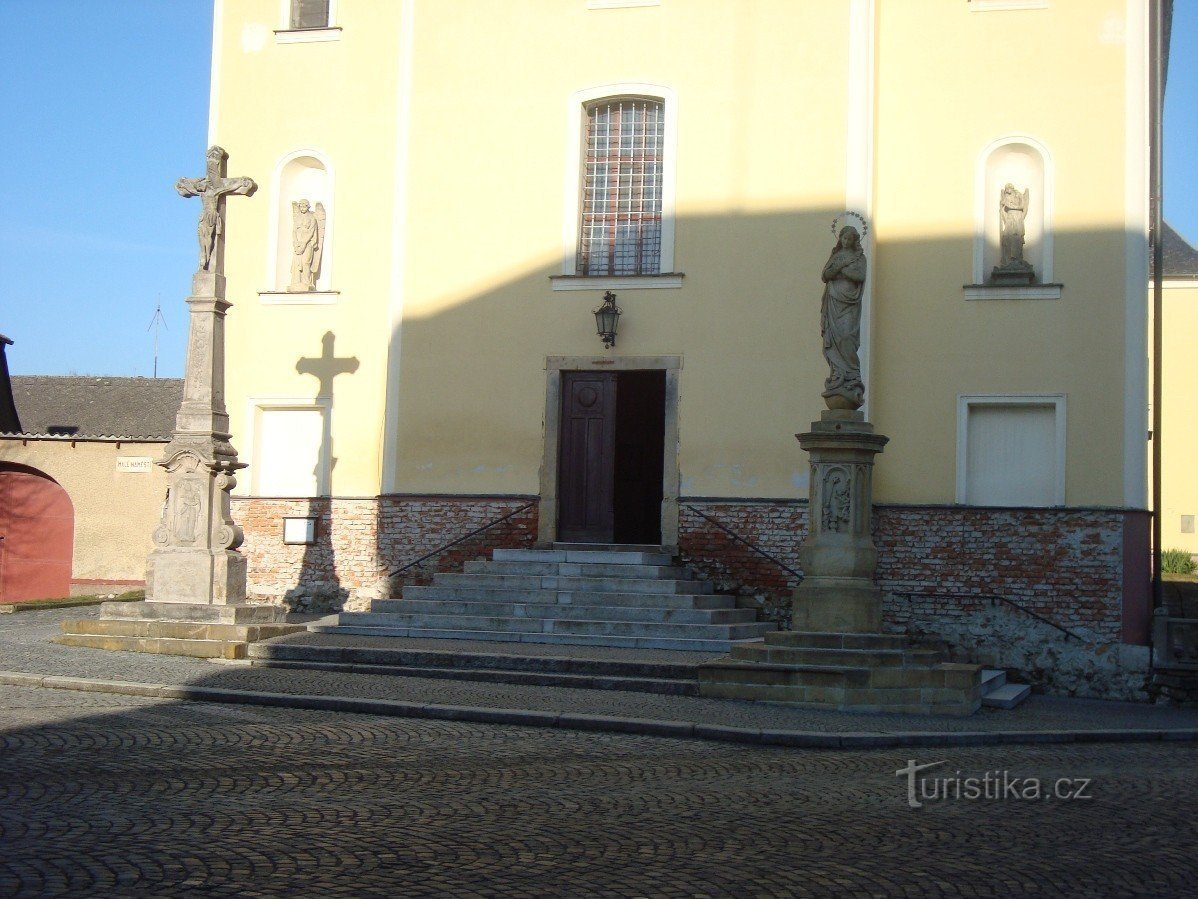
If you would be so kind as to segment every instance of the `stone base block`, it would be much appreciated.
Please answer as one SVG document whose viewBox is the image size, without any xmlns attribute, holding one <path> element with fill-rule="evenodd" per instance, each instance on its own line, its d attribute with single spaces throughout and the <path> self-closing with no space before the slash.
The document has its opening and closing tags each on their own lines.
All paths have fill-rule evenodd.
<svg viewBox="0 0 1198 899">
<path fill-rule="evenodd" d="M 970 715 L 981 706 L 981 666 L 944 662 L 940 649 L 917 646 L 902 636 L 876 633 L 778 632 L 767 635 L 763 643 L 735 647 L 730 655 L 699 667 L 700 695 L 707 697 L 780 702 L 805 707 L 845 711 L 956 715 Z"/>
<path fill-rule="evenodd" d="M 207 658 L 244 659 L 249 643 L 305 629 L 303 624 L 285 624 L 286 612 L 281 607 L 260 605 L 213 605 L 164 602 L 102 603 L 100 620 L 84 619 L 63 621 L 63 634 L 54 640 L 60 644 L 118 651 L 131 651 Z"/>
<path fill-rule="evenodd" d="M 278 605 L 256 604 L 220 605 L 145 601 L 141 602 L 114 602 L 101 604 L 101 620 L 139 620 L 143 619 L 244 625 L 255 624 L 278 624 L 286 622 L 287 608 Z"/>
<path fill-rule="evenodd" d="M 871 580 L 860 578 L 837 578 L 808 576 L 793 593 L 793 627 L 800 632 L 867 633 L 878 634 L 882 625 L 882 593 Z"/>
</svg>

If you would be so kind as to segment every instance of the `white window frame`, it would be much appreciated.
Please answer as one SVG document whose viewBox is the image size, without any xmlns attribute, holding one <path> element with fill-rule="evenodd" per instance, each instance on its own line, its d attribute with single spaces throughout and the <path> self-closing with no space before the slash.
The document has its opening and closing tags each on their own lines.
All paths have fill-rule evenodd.
<svg viewBox="0 0 1198 899">
<path fill-rule="evenodd" d="M 322 437 L 318 461 L 317 492 L 313 498 L 328 498 L 331 494 L 330 465 L 332 397 L 307 397 L 267 395 L 248 397 L 246 401 L 243 458 L 250 461 L 248 484 L 248 496 L 259 497 L 259 468 L 255 459 L 255 442 L 259 429 L 261 413 L 268 411 L 319 411 L 322 417 Z"/>
<path fill-rule="evenodd" d="M 290 9 L 290 0 L 279 0 L 280 16 L 279 14 L 280 27 L 274 31 L 276 44 L 287 44 L 334 41 L 339 40 L 342 30 L 338 23 L 338 12 L 339 0 L 329 0 L 329 15 L 327 28 L 295 29 L 291 28 Z"/>
<path fill-rule="evenodd" d="M 282 186 L 282 173 L 288 164 L 297 158 L 310 157 L 320 162 L 326 174 L 330 201 L 327 207 L 320 270 L 331 286 L 333 282 L 335 247 L 336 183 L 333 165 L 326 153 L 311 147 L 304 147 L 293 150 L 278 159 L 274 167 L 271 178 L 271 204 L 268 211 L 268 233 L 266 243 L 266 270 L 268 283 L 274 284 L 277 270 L 280 218 L 279 197 Z M 262 304 L 279 305 L 311 305 L 334 304 L 340 292 L 332 289 L 303 292 L 281 290 L 276 287 L 257 291 Z"/>
<path fill-rule="evenodd" d="M 958 394 L 957 408 L 956 504 L 967 504 L 968 466 L 968 418 L 970 408 L 978 406 L 1049 406 L 1054 408 L 1055 424 L 1054 494 L 1051 506 L 1064 506 L 1066 501 L 1066 395 L 1062 393 L 1048 394 Z"/>
<path fill-rule="evenodd" d="M 674 271 L 674 250 L 677 140 L 677 102 L 675 89 L 665 85 L 646 82 L 621 82 L 593 86 L 574 92 L 568 99 L 566 122 L 566 163 L 564 167 L 562 250 L 561 274 L 551 280 L 552 290 L 603 290 L 625 288 L 644 289 L 681 287 L 682 275 Z M 664 118 L 661 223 L 660 275 L 579 275 L 576 268 L 579 237 L 585 115 L 586 106 L 600 99 L 642 95 L 662 101 Z"/>
</svg>

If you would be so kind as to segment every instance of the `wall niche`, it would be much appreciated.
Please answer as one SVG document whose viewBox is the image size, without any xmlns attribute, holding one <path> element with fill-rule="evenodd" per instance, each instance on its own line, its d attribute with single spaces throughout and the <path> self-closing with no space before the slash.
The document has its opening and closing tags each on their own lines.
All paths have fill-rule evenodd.
<svg viewBox="0 0 1198 899">
<path fill-rule="evenodd" d="M 323 294 L 331 291 L 333 235 L 333 197 L 331 169 L 324 156 L 310 149 L 289 154 L 276 166 L 275 204 L 271 211 L 271 257 L 268 270 L 272 273 L 271 292 L 293 294 Z"/>
<path fill-rule="evenodd" d="M 979 156 L 976 176 L 975 231 L 972 287 L 1002 288 L 1033 293 L 1041 298 L 1051 298 L 1041 288 L 1053 286 L 1052 205 L 1053 182 L 1050 158 L 1042 144 L 1027 136 L 1008 136 L 995 141 L 986 147 Z"/>
</svg>

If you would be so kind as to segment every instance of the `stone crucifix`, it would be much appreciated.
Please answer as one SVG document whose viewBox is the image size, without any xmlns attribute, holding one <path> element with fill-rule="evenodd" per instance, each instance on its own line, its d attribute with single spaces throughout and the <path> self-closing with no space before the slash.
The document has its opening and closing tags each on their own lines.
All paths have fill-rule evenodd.
<svg viewBox="0 0 1198 899">
<path fill-rule="evenodd" d="M 214 145 L 207 150 L 206 175 L 202 178 L 180 178 L 175 185 L 177 192 L 184 197 L 200 196 L 202 203 L 202 210 L 197 229 L 200 254 L 198 271 L 223 274 L 224 253 L 223 228 L 225 197 L 230 194 L 251 196 L 258 186 L 250 177 L 227 178 L 228 153 L 221 147 Z"/>
</svg>

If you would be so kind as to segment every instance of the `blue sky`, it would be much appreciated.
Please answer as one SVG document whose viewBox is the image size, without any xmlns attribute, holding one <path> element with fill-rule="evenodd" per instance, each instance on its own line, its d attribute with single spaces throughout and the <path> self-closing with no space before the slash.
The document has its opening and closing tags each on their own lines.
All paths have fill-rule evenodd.
<svg viewBox="0 0 1198 899">
<path fill-rule="evenodd" d="M 212 0 L 1 0 L 0 5 L 0 106 L 6 116 L 5 163 L 0 181 L 0 331 L 17 341 L 7 354 L 14 374 L 68 374 L 151 375 L 154 337 L 147 329 L 160 298 L 168 326 L 161 334 L 159 375 L 181 376 L 187 326 L 184 303 L 196 261 L 194 230 L 199 201 L 181 199 L 172 188 L 178 176 L 201 176 L 206 143 Z M 1176 0 L 1165 122 L 1166 219 L 1192 242 L 1198 241 L 1198 0 Z"/>
</svg>

